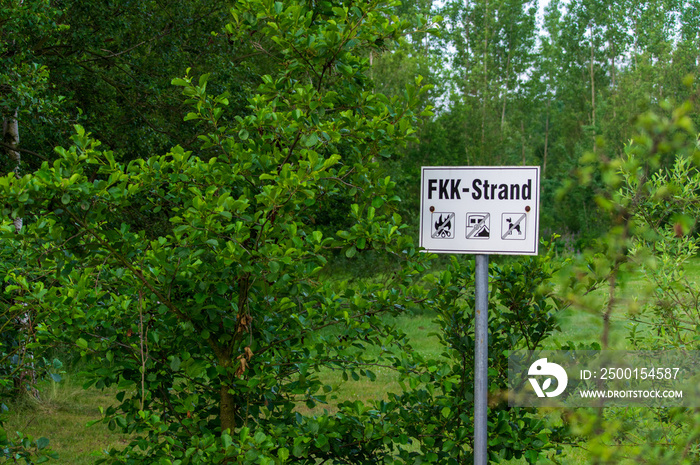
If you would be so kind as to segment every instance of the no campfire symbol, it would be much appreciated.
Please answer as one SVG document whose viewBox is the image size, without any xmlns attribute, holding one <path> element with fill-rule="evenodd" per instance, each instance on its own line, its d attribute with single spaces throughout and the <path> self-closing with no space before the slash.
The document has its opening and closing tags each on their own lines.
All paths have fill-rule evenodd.
<svg viewBox="0 0 700 465">
<path fill-rule="evenodd" d="M 454 238 L 454 230 L 455 224 L 454 220 L 455 214 L 454 212 L 432 212 L 432 228 L 431 237 L 434 239 L 449 239 Z"/>
</svg>

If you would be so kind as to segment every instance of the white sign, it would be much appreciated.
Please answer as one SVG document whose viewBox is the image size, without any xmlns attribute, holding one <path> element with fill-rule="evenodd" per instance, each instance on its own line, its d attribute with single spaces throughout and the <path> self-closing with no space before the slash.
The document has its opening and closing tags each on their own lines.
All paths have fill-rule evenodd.
<svg viewBox="0 0 700 465">
<path fill-rule="evenodd" d="M 422 167 L 421 183 L 420 246 L 430 252 L 444 253 L 534 255 L 538 254 L 540 167 Z"/>
</svg>

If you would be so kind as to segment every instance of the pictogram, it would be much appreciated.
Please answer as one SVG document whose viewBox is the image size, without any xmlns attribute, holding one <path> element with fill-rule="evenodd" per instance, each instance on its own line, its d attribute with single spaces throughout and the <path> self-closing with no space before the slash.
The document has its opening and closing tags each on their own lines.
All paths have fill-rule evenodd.
<svg viewBox="0 0 700 465">
<path fill-rule="evenodd" d="M 455 212 L 432 212 L 432 226 L 431 237 L 434 239 L 450 239 L 455 237 L 454 233 L 455 223 L 454 221 L 455 217 Z"/>
</svg>

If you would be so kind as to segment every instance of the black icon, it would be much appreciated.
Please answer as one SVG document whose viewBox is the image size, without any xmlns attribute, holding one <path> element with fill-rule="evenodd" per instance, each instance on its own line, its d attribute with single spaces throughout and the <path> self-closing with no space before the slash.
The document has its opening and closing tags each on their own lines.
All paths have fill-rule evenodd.
<svg viewBox="0 0 700 465">
<path fill-rule="evenodd" d="M 512 218 L 507 218 L 506 220 L 509 225 L 509 232 L 512 233 L 512 229 L 513 230 L 517 231 L 518 235 L 521 235 L 522 233 L 521 228 L 520 230 L 520 225 L 521 224 L 517 223 L 514 225 L 513 226 Z"/>
<path fill-rule="evenodd" d="M 450 239 L 454 237 L 454 218 L 455 214 L 450 212 L 434 212 L 432 215 L 432 221 L 433 221 L 431 237 L 435 239 Z"/>
<path fill-rule="evenodd" d="M 490 213 L 468 213 L 467 218 L 466 239 L 490 239 Z"/>
<path fill-rule="evenodd" d="M 516 213 L 504 213 L 502 216 L 502 231 L 501 240 L 520 240 L 525 239 L 525 230 L 526 222 L 524 222 L 527 216 L 526 214 Z"/>
</svg>

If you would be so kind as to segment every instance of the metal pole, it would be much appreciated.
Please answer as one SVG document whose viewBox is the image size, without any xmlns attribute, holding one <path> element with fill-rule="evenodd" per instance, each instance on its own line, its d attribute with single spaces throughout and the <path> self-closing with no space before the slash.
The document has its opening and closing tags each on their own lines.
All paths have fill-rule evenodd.
<svg viewBox="0 0 700 465">
<path fill-rule="evenodd" d="M 488 461 L 487 448 L 487 418 L 488 374 L 488 269 L 489 255 L 477 254 L 476 258 L 475 277 L 475 366 L 474 389 L 474 465 L 487 465 Z"/>
</svg>

